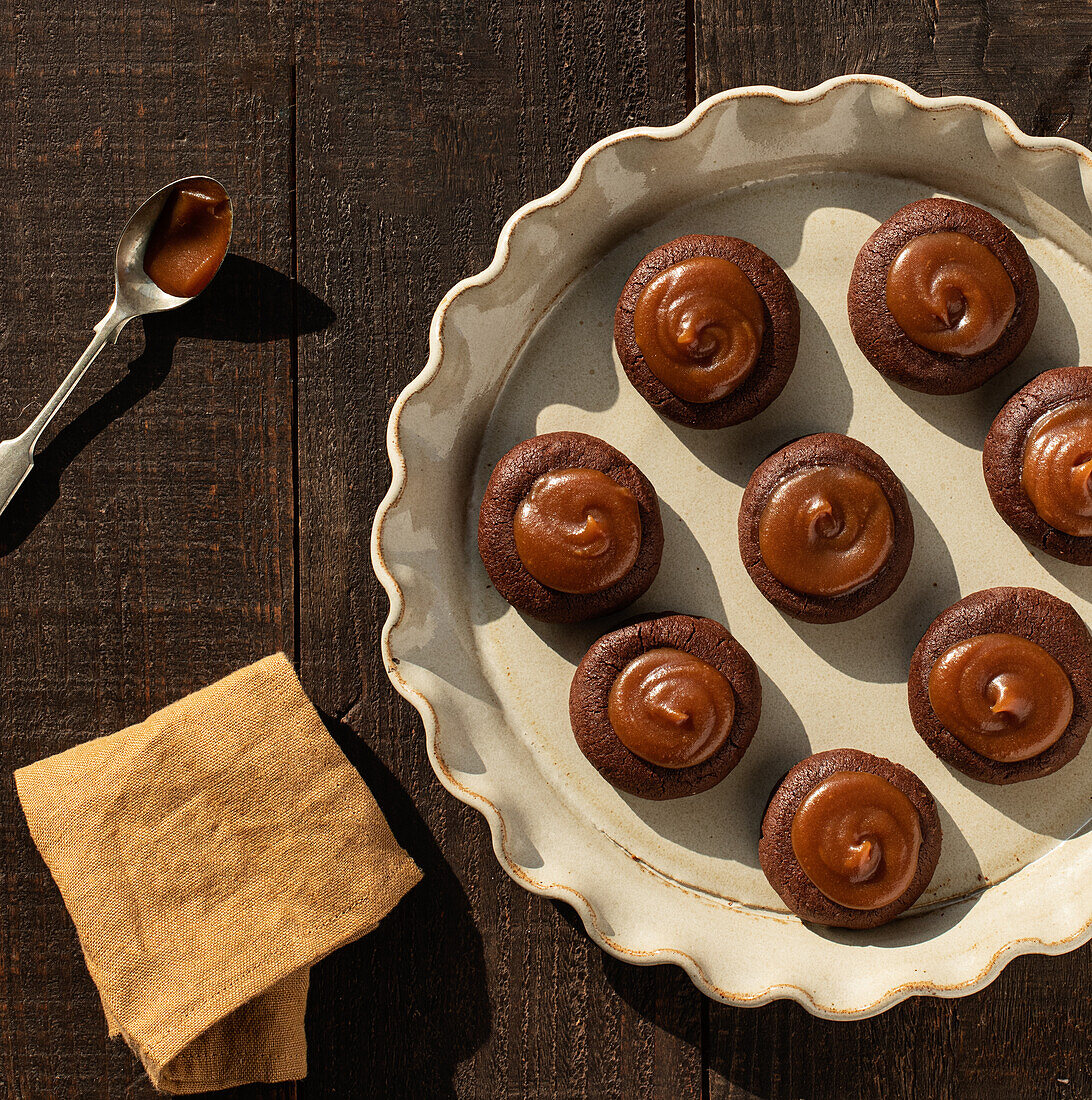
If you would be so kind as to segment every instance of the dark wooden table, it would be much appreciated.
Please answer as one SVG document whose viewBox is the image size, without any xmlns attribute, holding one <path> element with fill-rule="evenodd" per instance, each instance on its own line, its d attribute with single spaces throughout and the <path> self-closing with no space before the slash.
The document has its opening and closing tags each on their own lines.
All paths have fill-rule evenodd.
<svg viewBox="0 0 1092 1100">
<path fill-rule="evenodd" d="M 369 524 L 388 481 L 383 432 L 392 399 L 425 362 L 428 319 L 446 287 L 489 262 L 501 223 L 519 204 L 556 186 L 588 143 L 625 125 L 676 122 L 699 98 L 736 84 L 769 83 L 797 89 L 847 71 L 890 73 L 926 93 L 968 93 L 996 102 L 1030 132 L 1090 141 L 1092 6 L 1048 0 L 640 0 L 508 2 L 262 0 L 46 4 L 0 1 L 0 250 L 0 437 L 20 429 L 82 348 L 109 297 L 111 250 L 130 207 L 164 180 L 206 170 L 227 182 L 237 202 L 234 252 L 208 294 L 178 313 L 131 326 L 61 414 L 30 481 L 0 522 L 0 1097 L 148 1097 L 154 1093 L 125 1047 L 111 1042 L 64 906 L 30 840 L 14 796 L 11 769 L 126 724 L 245 663 L 282 647 L 296 659 L 305 685 L 427 877 L 377 931 L 315 969 L 308 1016 L 311 1074 L 304 1084 L 237 1091 L 243 1097 L 984 1097 L 1092 1097 L 1092 951 L 1017 959 L 988 990 L 963 1000 L 916 999 L 863 1024 L 823 1023 L 789 1002 L 739 1011 L 704 1000 L 676 968 L 634 969 L 601 953 L 568 908 L 525 894 L 497 868 L 482 819 L 442 791 L 427 763 L 418 719 L 387 685 L 375 639 L 387 605 L 368 565 Z"/>
</svg>

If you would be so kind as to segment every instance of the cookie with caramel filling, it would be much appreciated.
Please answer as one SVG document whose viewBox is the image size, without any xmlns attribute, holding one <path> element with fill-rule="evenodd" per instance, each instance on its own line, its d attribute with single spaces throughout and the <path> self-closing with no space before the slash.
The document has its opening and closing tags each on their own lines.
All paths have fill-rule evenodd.
<svg viewBox="0 0 1092 1100">
<path fill-rule="evenodd" d="M 499 594 L 515 607 L 533 617 L 547 622 L 576 622 L 614 611 L 636 600 L 650 586 L 658 571 L 663 547 L 663 532 L 656 493 L 648 479 L 624 454 L 597 437 L 574 432 L 558 432 L 538 436 L 515 445 L 494 467 L 479 510 L 478 549 L 487 573 Z"/>
<path fill-rule="evenodd" d="M 951 198 L 930 198 L 908 204 L 879 226 L 863 245 L 854 264 L 848 292 L 849 321 L 856 342 L 870 363 L 889 380 L 919 391 L 936 394 L 961 394 L 981 385 L 1013 361 L 1029 341 L 1038 314 L 1039 294 L 1035 272 L 1022 244 L 1004 224 L 983 209 Z"/>
<path fill-rule="evenodd" d="M 721 781 L 740 761 L 754 734 L 761 713 L 761 686 L 757 668 L 746 651 L 721 624 L 709 619 L 675 614 L 643 619 L 605 635 L 592 645 L 576 670 L 571 685 L 569 707 L 571 723 L 578 746 L 593 765 L 614 787 L 650 800 L 672 799 L 703 792 Z"/>
<path fill-rule="evenodd" d="M 795 364 L 799 341 L 799 306 L 793 285 L 778 263 L 757 247 L 737 238 L 712 235 L 690 235 L 668 242 L 644 256 L 625 284 L 615 313 L 615 345 L 625 373 L 638 392 L 660 414 L 683 425 L 704 429 L 721 428 L 748 420 L 766 408 L 782 392 Z"/>
<path fill-rule="evenodd" d="M 897 588 L 909 567 L 914 541 L 913 521 L 903 485 L 879 455 L 857 440 L 832 432 L 797 439 L 768 458 L 754 471 L 743 493 L 738 519 L 739 546 L 743 564 L 764 597 L 785 613 L 808 623 L 835 623 L 858 617 L 888 598 Z"/>
<path fill-rule="evenodd" d="M 915 729 L 938 757 L 971 778 L 994 784 L 1005 784 L 1047 776 L 1077 756 L 1092 726 L 1092 639 L 1081 617 L 1069 604 L 1039 589 L 999 587 L 975 592 L 943 611 L 930 626 L 913 653 L 908 680 L 908 704 Z"/>
<path fill-rule="evenodd" d="M 992 502 L 1004 521 L 1028 542 L 1060 560 L 1082 565 L 1092 564 L 1092 367 L 1070 367 L 1047 371 L 1032 379 L 1005 404 L 992 424 L 983 448 L 983 472 Z"/>
<path fill-rule="evenodd" d="M 795 765 L 776 788 L 763 817 L 759 847 L 760 864 L 769 882 L 790 909 L 805 921 L 831 926 L 867 929 L 883 925 L 910 907 L 930 882 L 940 854 L 942 830 L 935 801 L 919 778 L 900 764 L 858 750 L 842 748 L 814 754 Z"/>
</svg>

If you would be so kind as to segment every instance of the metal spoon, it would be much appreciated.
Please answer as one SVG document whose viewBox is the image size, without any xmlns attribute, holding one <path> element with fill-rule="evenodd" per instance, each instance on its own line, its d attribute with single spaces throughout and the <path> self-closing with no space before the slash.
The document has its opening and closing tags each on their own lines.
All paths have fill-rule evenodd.
<svg viewBox="0 0 1092 1100">
<path fill-rule="evenodd" d="M 115 265 L 115 296 L 107 313 L 94 328 L 95 336 L 62 383 L 25 431 L 18 436 L 0 443 L 0 513 L 5 509 L 33 467 L 35 448 L 42 434 L 104 346 L 115 342 L 126 324 L 137 317 L 176 308 L 193 299 L 173 296 L 160 289 L 145 272 L 143 265 L 145 250 L 154 225 L 170 193 L 178 186 L 217 181 L 205 176 L 190 176 L 175 181 L 159 189 L 139 207 L 126 224 L 117 247 Z"/>
</svg>

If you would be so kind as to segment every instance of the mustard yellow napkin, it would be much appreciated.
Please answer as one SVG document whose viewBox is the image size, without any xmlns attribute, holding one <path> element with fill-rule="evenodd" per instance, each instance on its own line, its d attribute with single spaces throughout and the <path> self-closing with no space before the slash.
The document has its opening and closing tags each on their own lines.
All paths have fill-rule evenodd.
<svg viewBox="0 0 1092 1100">
<path fill-rule="evenodd" d="M 306 1076 L 305 1009 L 310 965 L 372 929 L 421 875 L 394 839 L 370 791 L 327 732 L 283 654 L 252 665 L 118 733 L 99 738 L 15 772 L 18 792 L 29 826 L 77 928 L 89 970 L 98 988 L 112 1035 L 121 1034 L 141 1059 L 156 1087 L 176 1094 Z"/>
</svg>

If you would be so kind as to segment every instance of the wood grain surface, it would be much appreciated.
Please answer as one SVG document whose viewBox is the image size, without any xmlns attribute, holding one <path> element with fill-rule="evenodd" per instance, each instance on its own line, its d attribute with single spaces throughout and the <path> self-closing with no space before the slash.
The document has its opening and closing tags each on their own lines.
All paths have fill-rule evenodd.
<svg viewBox="0 0 1092 1100">
<path fill-rule="evenodd" d="M 387 606 L 367 560 L 370 520 L 390 478 L 382 438 L 392 399 L 425 362 L 429 316 L 450 284 L 489 263 L 501 224 L 520 203 L 557 185 L 588 143 L 628 124 L 676 122 L 699 97 L 742 83 L 805 87 L 840 72 L 873 71 L 902 78 L 925 93 L 962 92 L 996 101 L 1026 129 L 1090 142 L 1092 6 L 1051 0 L 817 0 L 546 0 L 536 3 L 429 0 L 234 0 L 233 4 L 99 0 L 47 6 L 0 0 L 0 398 L 0 438 L 20 429 L 81 350 L 109 298 L 111 249 L 130 208 L 155 187 L 179 174 L 206 170 L 225 181 L 237 203 L 233 254 L 206 295 L 182 311 L 133 326 L 103 357 L 57 420 L 31 478 L 0 524 L 0 1098 L 150 1097 L 155 1094 L 126 1048 L 111 1041 L 64 906 L 29 838 L 11 785 L 12 768 L 123 725 L 250 660 L 286 648 L 332 732 L 367 780 L 426 879 L 374 933 L 315 968 L 308 1017 L 310 1076 L 298 1085 L 233 1090 L 232 1097 L 941 1098 L 1092 1097 L 1092 950 L 1015 960 L 985 992 L 959 1000 L 916 999 L 862 1024 L 819 1022 L 791 1003 L 738 1011 L 704 1000 L 675 967 L 640 969 L 614 961 L 592 944 L 569 908 L 525 894 L 498 869 L 482 818 L 447 795 L 429 770 L 417 717 L 388 687 L 376 641 Z"/>
</svg>

